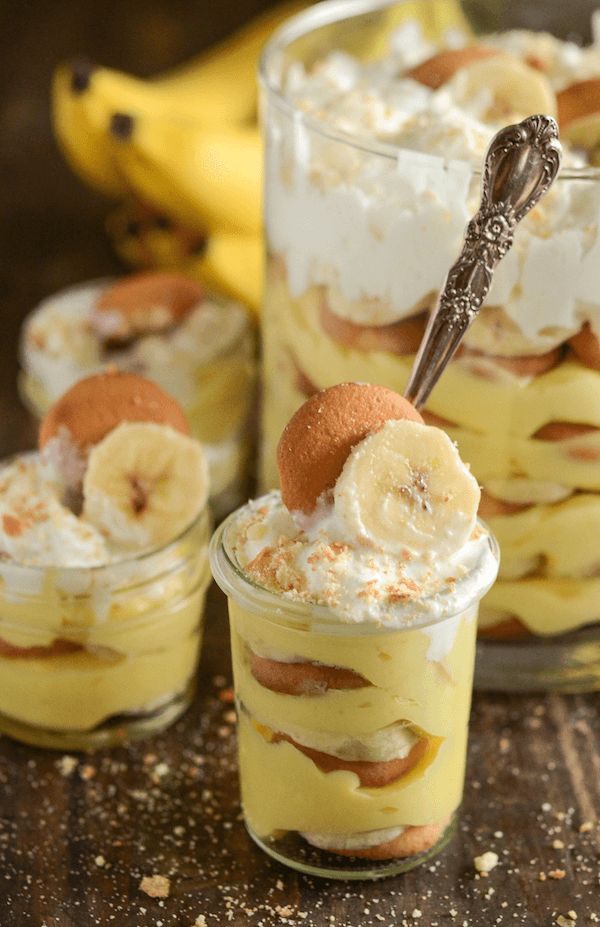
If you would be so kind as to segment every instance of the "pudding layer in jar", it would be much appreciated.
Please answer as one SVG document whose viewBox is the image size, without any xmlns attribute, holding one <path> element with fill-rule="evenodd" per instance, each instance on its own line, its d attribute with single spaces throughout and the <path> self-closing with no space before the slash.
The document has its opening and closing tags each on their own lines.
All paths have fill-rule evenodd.
<svg viewBox="0 0 600 927">
<path fill-rule="evenodd" d="M 193 435 L 203 443 L 209 466 L 213 507 L 221 515 L 239 501 L 243 488 L 249 448 L 248 418 L 254 399 L 254 339 L 247 311 L 240 305 L 205 291 L 197 282 L 175 272 L 138 273 L 116 281 L 99 280 L 77 285 L 48 298 L 26 319 L 21 340 L 21 393 L 28 406 L 39 418 L 75 382 L 110 365 L 149 377 L 176 398 L 184 409 Z"/>
<path fill-rule="evenodd" d="M 319 57 L 303 57 L 308 44 L 294 40 L 312 29 L 310 13 L 296 20 L 266 54 L 263 71 L 267 156 L 266 226 L 270 253 L 264 316 L 263 486 L 277 485 L 272 456 L 278 437 L 290 414 L 314 391 L 348 379 L 380 383 L 402 392 L 431 308 L 455 257 L 481 185 L 477 166 L 497 128 L 536 111 L 558 115 L 565 150 L 564 169 L 549 194 L 518 227 L 514 247 L 498 267 L 487 303 L 428 404 L 426 419 L 448 430 L 483 488 L 481 514 L 489 520 L 502 548 L 500 578 L 480 608 L 481 634 L 501 641 L 555 638 L 600 622 L 600 504 L 600 175 L 594 167 L 600 133 L 600 45 L 582 48 L 541 33 L 515 32 L 478 37 L 453 29 L 434 37 L 409 20 L 392 32 L 385 52 L 380 42 L 375 60 L 366 37 L 363 50 L 357 35 L 372 36 L 373 16 L 402 18 L 402 4 L 355 16 L 350 3 L 345 10 L 323 8 L 313 34 Z M 343 49 L 350 33 L 355 38 L 351 54 Z"/>
<path fill-rule="evenodd" d="M 187 435 L 186 420 L 179 406 L 153 383 L 135 375 L 114 373 L 82 380 L 51 408 L 41 427 L 40 451 L 6 461 L 0 469 L 0 730 L 28 743 L 60 749 L 79 749 L 124 742 L 162 729 L 183 712 L 190 702 L 202 635 L 202 609 L 209 576 L 207 552 L 210 522 L 207 510 L 207 469 L 201 446 Z"/>
<path fill-rule="evenodd" d="M 408 869 L 442 847 L 462 796 L 478 602 L 497 574 L 497 553 L 490 535 L 476 519 L 479 489 L 444 432 L 425 425 L 412 407 L 389 389 L 347 383 L 319 394 L 301 408 L 284 432 L 279 448 L 283 493 L 272 492 L 232 514 L 213 539 L 211 559 L 214 577 L 228 595 L 235 688 L 238 706 L 240 780 L 244 813 L 250 834 L 269 854 L 303 871 L 342 878 L 379 877 Z"/>
</svg>

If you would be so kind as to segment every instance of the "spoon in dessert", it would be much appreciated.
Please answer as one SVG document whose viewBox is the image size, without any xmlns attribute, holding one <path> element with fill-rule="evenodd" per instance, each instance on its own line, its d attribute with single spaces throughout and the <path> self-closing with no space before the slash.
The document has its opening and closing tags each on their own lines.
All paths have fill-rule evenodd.
<svg viewBox="0 0 600 927">
<path fill-rule="evenodd" d="M 562 153 L 556 120 L 546 115 L 533 115 L 517 124 L 505 127 L 496 134 L 487 151 L 483 173 L 481 206 L 468 225 L 461 253 L 449 272 L 423 337 L 404 395 L 416 408 L 422 407 L 479 311 L 489 291 L 496 266 L 512 245 L 517 224 L 549 190 L 557 175 Z"/>
</svg>

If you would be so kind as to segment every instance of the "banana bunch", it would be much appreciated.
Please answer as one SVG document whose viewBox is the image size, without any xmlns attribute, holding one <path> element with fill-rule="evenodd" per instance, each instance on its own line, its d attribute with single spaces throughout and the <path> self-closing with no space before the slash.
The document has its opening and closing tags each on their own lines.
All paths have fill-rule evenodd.
<svg viewBox="0 0 600 927">
<path fill-rule="evenodd" d="M 257 309 L 261 299 L 262 279 L 261 197 L 262 151 L 256 122 L 257 100 L 256 72 L 260 50 L 278 24 L 306 5 L 292 0 L 258 17 L 233 36 L 183 66 L 148 81 L 112 69 L 96 67 L 84 61 L 59 66 L 54 77 L 52 94 L 54 131 L 68 163 L 89 186 L 120 203 L 108 222 L 108 231 L 121 258 L 135 266 L 179 268 Z"/>
<path fill-rule="evenodd" d="M 256 72 L 261 49 L 273 31 L 287 18 L 307 5 L 306 0 L 288 0 L 253 20 L 228 39 L 179 68 L 146 81 L 113 69 L 96 67 L 85 61 L 61 65 L 54 75 L 52 98 L 54 131 L 68 163 L 88 185 L 119 203 L 108 221 L 108 230 L 118 254 L 131 266 L 177 268 L 257 309 L 261 300 L 263 261 L 261 218 L 262 150 L 256 122 L 257 106 Z M 437 37 L 448 27 L 466 27 L 459 0 L 409 0 L 397 7 L 383 8 L 379 16 L 356 32 L 357 53 L 371 60 L 384 52 L 394 29 L 408 19 L 419 19 L 427 37 Z"/>
</svg>

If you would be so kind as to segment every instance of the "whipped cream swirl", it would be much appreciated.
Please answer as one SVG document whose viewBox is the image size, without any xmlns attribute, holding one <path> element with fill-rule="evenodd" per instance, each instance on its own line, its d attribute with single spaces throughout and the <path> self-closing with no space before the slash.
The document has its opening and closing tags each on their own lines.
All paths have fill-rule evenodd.
<svg viewBox="0 0 600 927">
<path fill-rule="evenodd" d="M 485 592 L 493 582 L 497 569 L 497 558 L 489 535 L 483 527 L 478 525 L 465 545 L 451 556 L 441 558 L 427 553 L 406 560 L 369 546 L 363 546 L 349 534 L 347 526 L 338 517 L 333 506 L 324 507 L 301 528 L 281 501 L 280 493 L 275 491 L 249 503 L 229 527 L 226 541 L 241 568 L 258 583 L 291 599 L 325 606 L 343 622 L 370 622 L 392 628 L 431 622 L 459 613 Z"/>
</svg>

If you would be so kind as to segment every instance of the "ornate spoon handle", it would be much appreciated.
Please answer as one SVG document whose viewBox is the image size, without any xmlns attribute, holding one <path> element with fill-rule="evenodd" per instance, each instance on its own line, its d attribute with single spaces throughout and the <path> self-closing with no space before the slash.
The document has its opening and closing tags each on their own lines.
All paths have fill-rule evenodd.
<svg viewBox="0 0 600 927">
<path fill-rule="evenodd" d="M 423 405 L 478 312 L 490 288 L 495 267 L 512 246 L 515 227 L 550 188 L 558 171 L 561 155 L 557 124 L 553 118 L 545 115 L 534 115 L 517 124 L 505 127 L 492 140 L 485 159 L 480 209 L 468 224 L 461 254 L 449 271 L 437 305 L 431 316 L 415 361 L 405 395 L 417 408 Z"/>
</svg>

